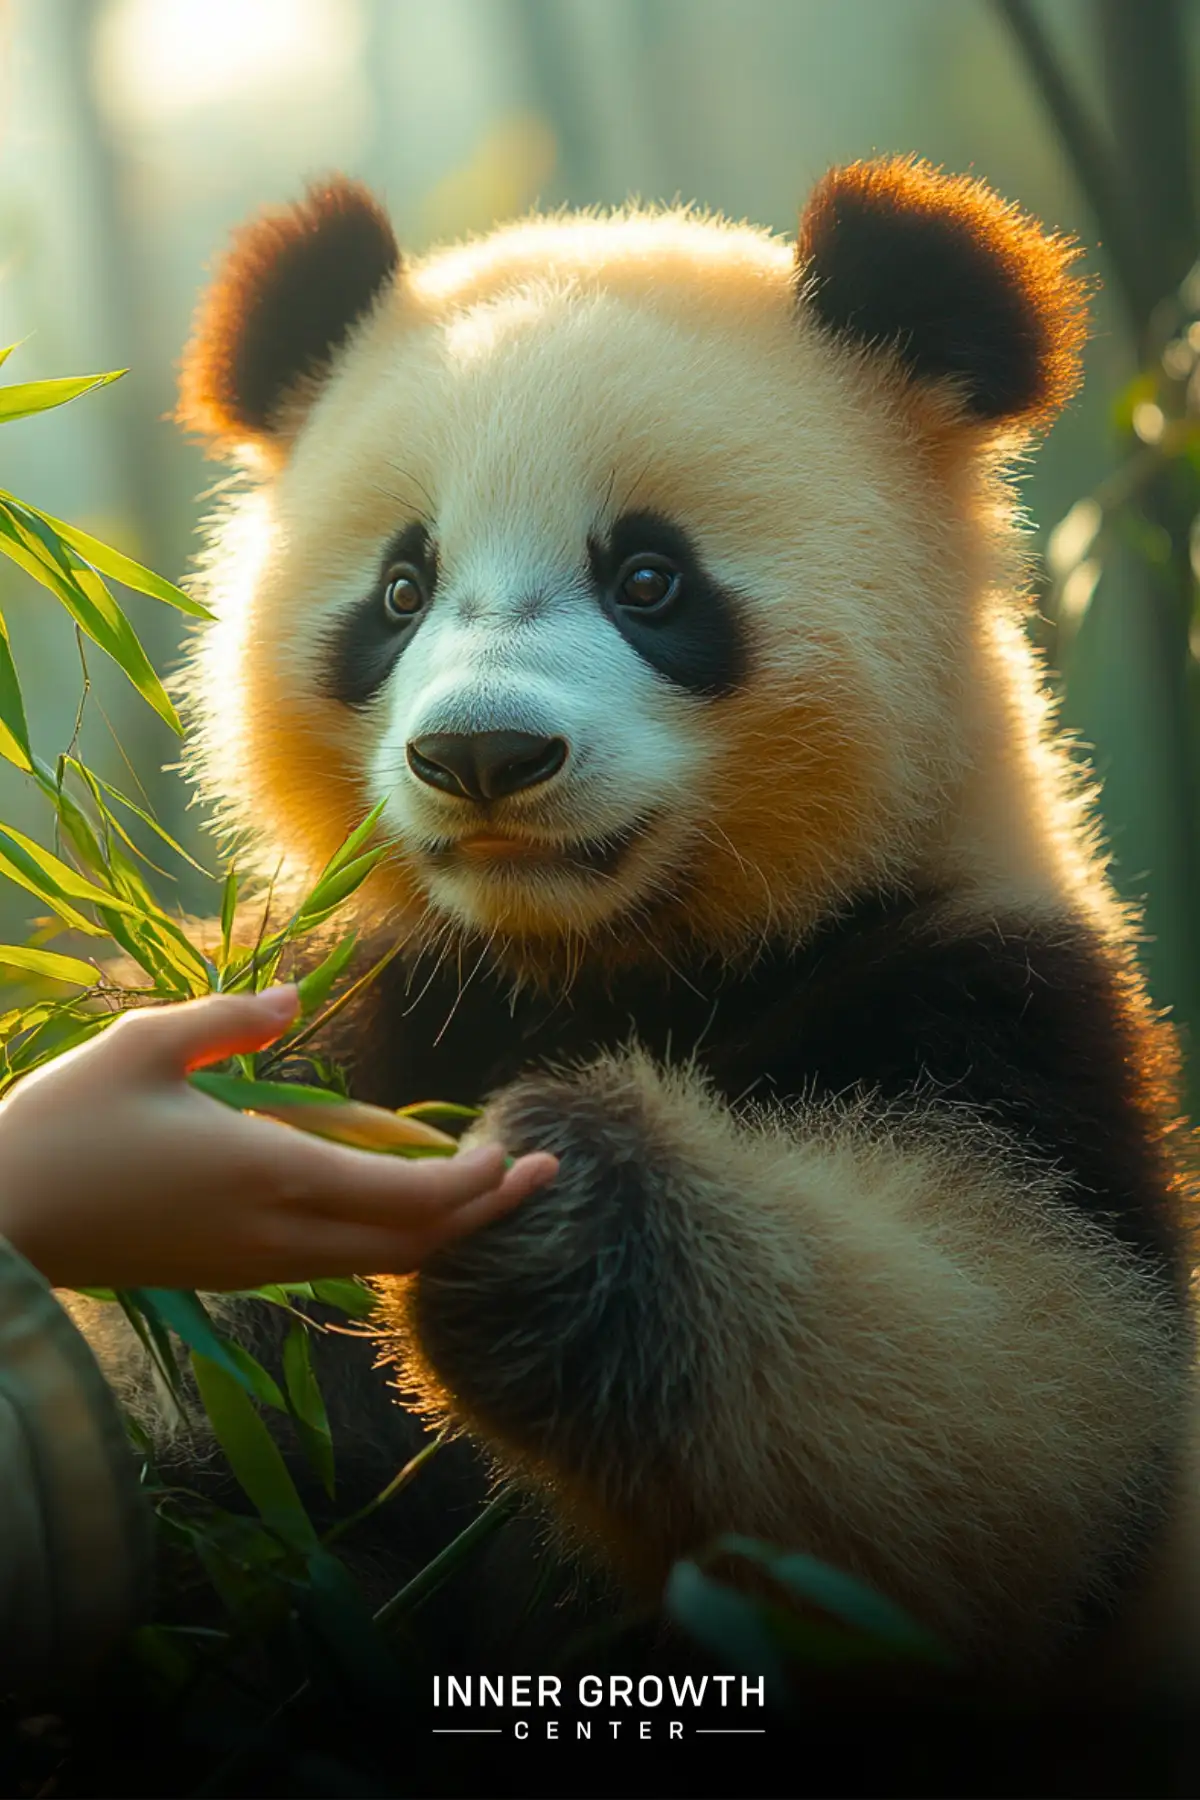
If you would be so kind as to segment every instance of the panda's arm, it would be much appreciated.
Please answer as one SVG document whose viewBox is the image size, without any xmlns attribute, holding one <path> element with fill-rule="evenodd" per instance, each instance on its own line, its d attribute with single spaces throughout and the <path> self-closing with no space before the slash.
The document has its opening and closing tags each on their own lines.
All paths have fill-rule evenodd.
<svg viewBox="0 0 1200 1800">
<path fill-rule="evenodd" d="M 988 1033 L 983 1014 L 1004 1011 L 1007 966 L 985 951 L 969 982 L 950 976 L 944 957 L 921 975 L 926 1015 L 886 987 L 897 961 L 856 957 L 854 980 L 838 985 L 840 1026 L 822 1011 L 820 985 L 805 1000 L 808 1039 L 836 1077 L 837 1042 L 858 1024 L 859 1066 L 878 1080 L 857 1099 L 807 1098 L 739 1119 L 693 1071 L 663 1071 L 639 1053 L 605 1057 L 566 1077 L 532 1076 L 509 1086 L 490 1107 L 487 1126 L 517 1150 L 539 1144 L 562 1154 L 560 1179 L 498 1227 L 454 1248 L 387 1300 L 416 1382 L 556 1496 L 567 1517 L 651 1588 L 674 1559 L 730 1528 L 810 1552 L 856 1570 L 962 1645 L 1047 1656 L 1085 1608 L 1103 1611 L 1155 1528 L 1178 1435 L 1188 1333 L 1171 1272 L 1155 1247 L 1168 1197 L 1154 1190 L 1153 1155 L 1127 1194 L 1123 1141 L 1150 1129 L 1129 1095 L 1096 1092 L 1096 1055 L 1122 1060 L 1117 1017 L 1092 1053 L 1063 1029 L 1053 981 L 1035 980 Z M 1072 1147 L 1070 1082 L 1079 1082 L 1098 1141 Z M 969 1062 L 952 1091 L 943 1062 L 966 1050 Z M 1080 1188 L 1109 1180 L 1111 1206 Z M 765 1019 L 754 1054 L 771 1062 Z M 1009 959 L 1025 969 L 1026 949 L 1008 940 Z M 1058 1052 L 1083 1065 L 1055 1072 Z M 1044 1093 L 1028 1098 L 1032 1064 Z"/>
</svg>

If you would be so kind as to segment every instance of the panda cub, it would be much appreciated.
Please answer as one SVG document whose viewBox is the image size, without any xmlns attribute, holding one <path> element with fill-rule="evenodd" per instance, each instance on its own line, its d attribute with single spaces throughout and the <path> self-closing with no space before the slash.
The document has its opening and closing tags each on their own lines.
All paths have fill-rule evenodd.
<svg viewBox="0 0 1200 1800">
<path fill-rule="evenodd" d="M 408 261 L 377 201 L 341 178 L 242 228 L 203 300 L 183 368 L 181 421 L 246 473 L 214 529 L 202 592 L 217 616 L 195 641 L 189 677 L 200 785 L 226 825 L 253 832 L 265 865 L 312 873 L 377 801 L 388 852 L 356 917 L 368 950 L 403 946 L 340 1042 L 359 1097 L 390 1106 L 433 1097 L 487 1106 L 480 1133 L 561 1156 L 556 1182 L 407 1281 L 380 1280 L 382 1345 L 414 1410 L 458 1423 L 636 1593 L 657 1595 L 672 1564 L 728 1529 L 827 1559 L 892 1597 L 979 1669 L 1050 1680 L 1119 1659 L 1137 1629 L 1165 1661 L 1180 1654 L 1157 1599 L 1174 1594 L 1189 1518 L 1193 1338 L 1190 1174 L 1173 1033 L 1152 1011 L 1093 835 L 1090 794 L 1060 741 L 1024 624 L 1029 602 L 1012 466 L 1073 392 L 1087 323 L 1074 250 L 978 184 L 903 158 L 832 170 L 809 197 L 795 241 L 684 209 L 540 216 Z"/>
</svg>

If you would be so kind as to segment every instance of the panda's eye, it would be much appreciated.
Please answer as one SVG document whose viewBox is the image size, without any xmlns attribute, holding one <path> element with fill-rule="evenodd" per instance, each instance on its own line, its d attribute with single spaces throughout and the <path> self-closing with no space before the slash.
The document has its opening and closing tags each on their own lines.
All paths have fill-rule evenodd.
<svg viewBox="0 0 1200 1800">
<path fill-rule="evenodd" d="M 385 611 L 393 618 L 407 622 L 424 607 L 427 598 L 421 574 L 412 566 L 407 564 L 397 564 L 387 571 L 385 583 L 384 602 Z"/>
<path fill-rule="evenodd" d="M 619 580 L 618 595 L 620 604 L 639 610 L 655 610 L 665 607 L 675 596 L 681 582 L 678 572 L 668 566 L 642 559 L 633 559 Z"/>
</svg>

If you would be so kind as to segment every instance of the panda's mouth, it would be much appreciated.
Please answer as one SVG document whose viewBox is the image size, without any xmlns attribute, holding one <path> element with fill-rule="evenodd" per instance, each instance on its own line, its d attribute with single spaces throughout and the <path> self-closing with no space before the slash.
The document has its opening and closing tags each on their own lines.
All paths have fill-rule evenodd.
<svg viewBox="0 0 1200 1800">
<path fill-rule="evenodd" d="M 643 817 L 615 832 L 597 838 L 556 841 L 538 839 L 514 832 L 480 830 L 452 839 L 438 840 L 426 847 L 425 858 L 437 869 L 486 868 L 489 873 L 539 872 L 612 877 L 636 842 L 647 834 L 651 821 Z"/>
</svg>

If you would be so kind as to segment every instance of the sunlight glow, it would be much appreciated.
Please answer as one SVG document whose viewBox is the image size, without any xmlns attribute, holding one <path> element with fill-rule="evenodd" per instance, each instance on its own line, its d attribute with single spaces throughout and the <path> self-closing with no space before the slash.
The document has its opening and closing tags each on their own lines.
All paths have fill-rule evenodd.
<svg viewBox="0 0 1200 1800">
<path fill-rule="evenodd" d="M 171 114 L 224 104 L 277 90 L 326 86 L 353 68 L 361 43 L 361 15 L 356 0 L 112 0 L 97 38 L 97 79 L 105 104 L 114 111 L 152 120 Z"/>
</svg>

